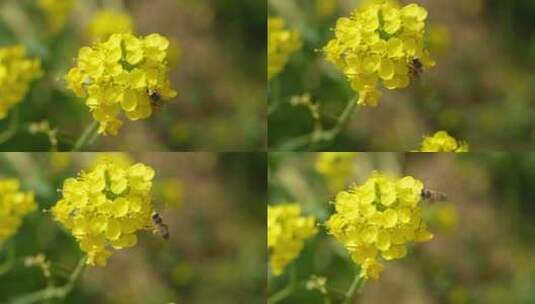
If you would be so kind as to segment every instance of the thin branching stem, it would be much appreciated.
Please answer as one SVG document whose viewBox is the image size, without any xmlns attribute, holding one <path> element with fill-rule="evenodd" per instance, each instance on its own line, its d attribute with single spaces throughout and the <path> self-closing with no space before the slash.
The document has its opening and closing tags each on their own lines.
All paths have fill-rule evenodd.
<svg viewBox="0 0 535 304">
<path fill-rule="evenodd" d="M 285 299 L 292 294 L 297 284 L 297 271 L 294 263 L 289 268 L 289 279 L 288 284 L 285 288 L 281 290 L 269 297 L 267 303 L 270 304 L 274 304 L 279 302 Z"/>
<path fill-rule="evenodd" d="M 292 151 L 299 150 L 306 146 L 314 143 L 329 142 L 335 139 L 338 135 L 345 127 L 354 113 L 356 106 L 356 101 L 352 97 L 347 103 L 342 113 L 338 118 L 336 122 L 335 126 L 330 129 L 319 132 L 315 132 L 294 138 L 288 141 L 281 145 L 278 149 L 284 151 Z"/>
<path fill-rule="evenodd" d="M 12 138 L 16 133 L 18 128 L 19 120 L 19 115 L 18 108 L 16 107 L 12 110 L 11 114 L 10 121 L 7 129 L 1 133 L 0 134 L 0 144 L 3 144 Z"/>
<path fill-rule="evenodd" d="M 15 247 L 12 243 L 8 243 L 7 245 L 0 249 L 2 249 L 6 248 L 7 251 L 5 261 L 0 264 L 0 276 L 6 273 L 13 267 L 15 259 Z"/>
<path fill-rule="evenodd" d="M 360 289 L 363 287 L 366 280 L 362 277 L 361 278 L 360 273 L 357 273 L 354 278 L 352 283 L 345 295 L 345 300 L 344 298 L 343 304 L 351 304 L 356 293 L 360 292 Z"/>
<path fill-rule="evenodd" d="M 95 135 L 97 131 L 98 126 L 98 122 L 97 121 L 93 121 L 84 131 L 77 141 L 76 142 L 72 150 L 73 152 L 75 151 L 79 151 L 83 149 L 85 145 L 87 145 Z"/>
<path fill-rule="evenodd" d="M 86 257 L 81 258 L 76 267 L 69 277 L 69 279 L 66 284 L 60 287 L 56 287 L 50 286 L 46 288 L 26 295 L 15 299 L 9 303 L 16 304 L 22 304 L 41 303 L 48 300 L 53 299 L 64 299 L 72 290 L 77 280 L 80 276 L 83 271 L 84 267 L 86 263 Z"/>
</svg>

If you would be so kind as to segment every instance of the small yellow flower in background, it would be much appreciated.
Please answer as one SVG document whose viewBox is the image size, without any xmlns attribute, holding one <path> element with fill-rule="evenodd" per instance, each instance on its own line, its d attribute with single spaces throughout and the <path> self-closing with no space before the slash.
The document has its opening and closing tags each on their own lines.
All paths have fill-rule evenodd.
<svg viewBox="0 0 535 304">
<path fill-rule="evenodd" d="M 101 124 L 97 133 L 116 135 L 123 123 L 118 117 L 122 111 L 129 120 L 134 120 L 146 119 L 152 115 L 152 102 L 166 101 L 176 96 L 177 92 L 171 89 L 168 77 L 167 54 L 169 42 L 166 38 L 158 34 L 153 34 L 139 38 L 131 34 L 113 34 L 107 41 L 97 43 L 92 47 L 84 47 L 79 50 L 76 66 L 69 71 L 66 77 L 69 87 L 77 96 L 86 98 L 85 102 L 93 114 L 93 118 Z"/>
<path fill-rule="evenodd" d="M 267 233 L 268 237 L 267 241 L 270 252 L 270 263 L 273 274 L 277 276 L 281 274 L 286 266 L 299 255 L 304 246 L 304 241 L 317 234 L 316 221 L 313 216 L 302 216 L 299 204 L 295 203 L 291 203 L 272 206 L 268 205 L 268 214 Z"/>
<path fill-rule="evenodd" d="M 98 166 L 102 163 L 107 163 L 111 162 L 123 167 L 130 166 L 134 164 L 134 160 L 129 153 L 121 152 L 106 152 L 104 153 L 99 153 L 91 160 L 90 169 L 93 169 Z"/>
<path fill-rule="evenodd" d="M 23 100 L 29 89 L 31 82 L 42 75 L 41 64 L 40 59 L 31 59 L 27 57 L 25 48 L 21 45 L 17 45 L 6 47 L 0 47 L 0 120 L 6 117 L 10 108 Z"/>
<path fill-rule="evenodd" d="M 178 207 L 181 205 L 184 192 L 184 187 L 183 183 L 180 179 L 176 178 L 167 178 L 157 184 L 158 193 L 160 198 L 163 203 L 169 206 Z"/>
<path fill-rule="evenodd" d="M 24 192 L 20 191 L 20 182 L 16 179 L 0 179 L 0 247 L 4 241 L 16 233 L 22 223 L 22 218 L 29 213 L 36 210 L 37 206 L 35 201 L 33 192 Z"/>
<path fill-rule="evenodd" d="M 179 63 L 182 56 L 182 50 L 180 42 L 176 39 L 175 38 L 171 38 L 169 39 L 170 43 L 168 51 L 168 57 L 167 59 L 170 67 L 176 67 Z"/>
<path fill-rule="evenodd" d="M 100 162 L 96 167 L 87 172 L 82 171 L 78 177 L 65 180 L 62 191 L 62 197 L 52 209 L 53 218 L 65 226 L 78 241 L 80 249 L 88 255 L 87 264 L 92 265 L 105 266 L 113 248 L 117 250 L 134 246 L 137 242 L 136 231 L 151 228 L 151 215 L 153 211 L 151 193 L 152 183 L 155 173 L 152 168 L 140 163 L 128 166 L 110 160 Z"/>
<path fill-rule="evenodd" d="M 187 284 L 191 282 L 195 275 L 194 267 L 190 264 L 186 262 L 182 261 L 184 262 L 179 262 L 173 269 L 172 274 L 175 283 L 181 286 L 187 285 Z"/>
<path fill-rule="evenodd" d="M 439 204 L 433 204 L 430 208 L 426 208 L 425 214 L 428 219 L 430 226 L 438 231 L 442 232 L 449 233 L 456 231 L 458 227 L 459 219 L 459 215 L 458 210 L 456 205 L 452 203 L 441 203 Z"/>
<path fill-rule="evenodd" d="M 75 4 L 73 0 L 38 0 L 38 5 L 44 13 L 45 17 L 49 30 L 52 34 L 56 33 L 63 29 L 66 24 L 73 9 Z"/>
<path fill-rule="evenodd" d="M 419 152 L 469 152 L 469 147 L 467 143 L 462 141 L 458 141 L 454 138 L 449 135 L 446 131 L 438 131 L 432 136 L 426 136 L 423 140 Z"/>
<path fill-rule="evenodd" d="M 281 71 L 289 60 L 290 55 L 300 49 L 302 45 L 300 34 L 296 31 L 291 31 L 286 28 L 284 20 L 279 17 L 270 17 L 268 20 L 268 65 L 267 70 L 268 80 L 269 80 Z"/>
<path fill-rule="evenodd" d="M 439 24 L 433 24 L 429 26 L 427 38 L 429 49 L 432 54 L 442 54 L 449 47 L 450 43 L 450 34 L 449 30 L 445 25 Z"/>
<path fill-rule="evenodd" d="M 87 34 L 90 39 L 94 41 L 101 40 L 107 40 L 112 34 L 119 33 L 131 33 L 134 31 L 134 27 L 133 22 L 131 16 L 126 13 L 116 10 L 112 10 L 102 9 L 94 13 L 94 15 L 88 25 L 87 30 Z"/>
<path fill-rule="evenodd" d="M 374 172 L 368 180 L 363 184 L 337 194 L 335 201 L 336 212 L 330 217 L 326 223 L 329 233 L 342 243 L 349 252 L 353 261 L 361 266 L 361 278 L 377 280 L 384 267 L 380 259 L 389 260 L 403 258 L 407 252 L 406 245 L 414 241 L 419 242 L 427 241 L 433 238 L 422 218 L 421 195 L 423 188 L 422 182 L 410 176 L 398 179 Z"/>
<path fill-rule="evenodd" d="M 53 152 L 52 154 L 51 152 L 49 159 L 51 167 L 54 172 L 60 172 L 66 169 L 71 165 L 72 161 L 72 154 L 68 152 Z"/>
<path fill-rule="evenodd" d="M 416 4 L 410 4 L 401 8 L 396 4 L 390 1 L 374 1 L 374 3 L 355 10 L 349 18 L 338 18 L 335 30 L 335 38 L 329 41 L 323 49 L 326 59 L 336 65 L 344 74 L 350 83 L 353 89 L 359 93 L 358 105 L 376 106 L 381 95 L 378 84 L 382 82 L 383 86 L 390 90 L 407 87 L 410 83 L 412 77 L 418 75 L 421 70 L 430 68 L 435 65 L 424 45 L 425 23 L 427 12 L 424 8 Z"/>
<path fill-rule="evenodd" d="M 316 171 L 325 177 L 328 187 L 331 192 L 336 192 L 345 188 L 348 179 L 354 171 L 354 163 L 357 153 L 353 152 L 320 152 L 316 158 L 315 167 Z"/>
<path fill-rule="evenodd" d="M 184 123 L 180 121 L 175 121 L 171 127 L 170 130 L 170 136 L 174 142 L 176 142 L 180 143 L 186 141 L 190 136 L 191 130 L 189 126 Z"/>
<path fill-rule="evenodd" d="M 321 19 L 323 19 L 332 15 L 336 8 L 336 4 L 337 6 L 336 0 L 315 0 L 314 11 L 315 9 L 316 16 L 320 18 Z"/>
</svg>

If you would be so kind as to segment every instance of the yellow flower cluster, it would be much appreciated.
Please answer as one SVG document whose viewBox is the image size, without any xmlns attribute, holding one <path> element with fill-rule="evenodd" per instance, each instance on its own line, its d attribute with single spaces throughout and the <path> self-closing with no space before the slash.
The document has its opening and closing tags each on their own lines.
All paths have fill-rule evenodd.
<svg viewBox="0 0 535 304">
<path fill-rule="evenodd" d="M 181 205 L 184 195 L 184 184 L 181 179 L 175 178 L 168 178 L 163 180 L 156 185 L 156 187 L 158 190 L 158 195 L 163 203 L 169 206 L 178 207 Z"/>
<path fill-rule="evenodd" d="M 325 177 L 328 187 L 331 192 L 336 192 L 342 189 L 346 186 L 346 182 L 354 170 L 354 161 L 357 153 L 353 152 L 320 152 L 316 158 L 315 167 L 316 171 Z"/>
<path fill-rule="evenodd" d="M 279 17 L 270 17 L 268 20 L 268 60 L 267 75 L 269 80 L 281 71 L 284 67 L 289 59 L 290 55 L 301 48 L 302 44 L 299 32 L 287 30 L 283 19 Z"/>
<path fill-rule="evenodd" d="M 156 172 L 150 167 L 140 163 L 128 166 L 111 161 L 100 161 L 93 170 L 82 172 L 78 177 L 65 180 L 62 191 L 62 197 L 52 209 L 54 219 L 64 225 L 78 241 L 81 250 L 87 253 L 88 257 L 87 264 L 92 265 L 105 266 L 111 253 L 111 248 L 120 249 L 131 247 L 137 243 L 136 232 L 151 226 L 151 215 L 153 211 L 151 197 L 152 181 Z"/>
<path fill-rule="evenodd" d="M 27 58 L 25 48 L 19 44 L 15 46 L 5 47 L 0 48 L 0 119 L 5 118 L 10 108 L 22 101 L 28 91 L 31 82 L 42 75 L 40 59 L 31 59 Z"/>
<path fill-rule="evenodd" d="M 291 203 L 273 206 L 268 206 L 268 214 L 267 233 L 268 235 L 267 244 L 270 251 L 270 262 L 272 271 L 274 275 L 280 275 L 288 264 L 297 257 L 304 246 L 304 241 L 317 233 L 315 217 L 311 216 L 306 217 L 301 215 L 301 209 L 298 203 Z"/>
<path fill-rule="evenodd" d="M 87 34 L 93 41 L 102 40 L 107 40 L 112 34 L 119 33 L 129 33 L 133 32 L 133 22 L 131 17 L 127 14 L 119 11 L 113 10 L 104 10 L 104 9 L 96 12 L 90 22 L 87 29 Z"/>
<path fill-rule="evenodd" d="M 15 179 L 4 179 L 0 181 L 0 247 L 4 241 L 11 236 L 16 233 L 22 222 L 22 218 L 27 214 L 37 209 L 37 206 L 34 200 L 34 196 L 33 192 L 22 192 L 19 190 L 20 186 L 19 181 Z"/>
<path fill-rule="evenodd" d="M 418 74 L 422 69 L 431 67 L 435 64 L 424 47 L 425 21 L 427 17 L 427 11 L 422 7 L 415 4 L 410 4 L 401 8 L 397 5 L 389 1 L 383 1 L 379 4 L 371 4 L 355 10 L 349 18 L 342 18 L 338 19 L 335 30 L 335 38 L 329 41 L 323 49 L 326 59 L 336 65 L 344 74 L 350 82 L 353 89 L 359 93 L 358 105 L 376 106 L 381 95 L 377 86 L 380 80 L 387 89 L 405 88 L 409 85 L 411 76 Z"/>
<path fill-rule="evenodd" d="M 167 50 L 170 42 L 164 37 L 158 34 L 153 34 L 139 38 L 131 34 L 122 34 L 114 34 L 104 42 L 98 42 L 92 47 L 84 47 L 79 50 L 76 67 L 72 68 L 67 75 L 68 86 L 78 97 L 87 97 L 86 104 L 92 112 L 94 119 L 100 123 L 99 133 L 116 135 L 123 122 L 118 117 L 122 109 L 129 120 L 136 120 L 148 118 L 152 113 L 152 102 L 172 99 L 177 93 L 171 89 L 167 73 Z"/>
<path fill-rule="evenodd" d="M 45 14 L 45 18 L 51 33 L 55 33 L 59 31 L 64 27 L 68 20 L 71 12 L 75 4 L 73 0 L 38 0 L 38 5 Z"/>
<path fill-rule="evenodd" d="M 469 147 L 467 143 L 462 141 L 458 141 L 454 138 L 449 135 L 446 131 L 438 131 L 432 136 L 428 136 L 423 139 L 419 153 L 420 152 L 469 152 Z"/>
<path fill-rule="evenodd" d="M 361 266 L 361 276 L 366 279 L 372 279 L 377 280 L 383 269 L 380 256 L 386 260 L 403 258 L 407 252 L 406 245 L 413 241 L 428 241 L 434 236 L 428 231 L 422 218 L 421 195 L 423 188 L 422 182 L 410 176 L 397 179 L 375 172 L 362 186 L 354 186 L 349 190 L 338 193 L 335 202 L 336 213 L 331 216 L 326 223 L 329 233 L 342 243 L 350 253 L 353 261 Z"/>
</svg>

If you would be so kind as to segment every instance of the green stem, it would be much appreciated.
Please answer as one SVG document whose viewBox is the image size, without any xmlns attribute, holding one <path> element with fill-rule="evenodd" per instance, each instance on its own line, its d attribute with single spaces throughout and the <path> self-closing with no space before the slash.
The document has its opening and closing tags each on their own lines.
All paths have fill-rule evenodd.
<svg viewBox="0 0 535 304">
<path fill-rule="evenodd" d="M 297 276 L 297 274 L 295 264 L 294 264 L 290 266 L 289 272 L 289 276 L 290 276 L 288 284 L 285 288 L 281 290 L 269 297 L 267 303 L 270 304 L 274 304 L 279 302 L 283 300 L 292 294 L 296 286 Z"/>
<path fill-rule="evenodd" d="M 349 121 L 353 114 L 356 106 L 356 101 L 352 97 L 347 103 L 342 113 L 338 118 L 335 126 L 328 130 L 320 132 L 315 132 L 297 137 L 292 139 L 281 145 L 278 149 L 284 151 L 294 151 L 312 143 L 327 142 L 332 141 L 345 127 Z"/>
<path fill-rule="evenodd" d="M 270 115 L 280 106 L 281 102 L 281 87 L 279 77 L 275 77 L 268 82 L 268 88 L 269 92 L 268 94 L 269 98 L 268 107 L 268 115 Z"/>
<path fill-rule="evenodd" d="M 78 261 L 78 264 L 73 272 L 70 276 L 68 282 L 64 285 L 60 287 L 49 287 L 29 294 L 16 299 L 9 303 L 16 304 L 22 304 L 41 303 L 48 300 L 56 298 L 57 299 L 63 299 L 71 292 L 74 287 L 75 283 L 81 274 L 84 268 L 86 261 L 86 256 Z"/>
<path fill-rule="evenodd" d="M 93 121 L 84 131 L 80 137 L 76 142 L 72 150 L 72 152 L 79 151 L 89 142 L 96 132 L 98 127 L 98 123 L 97 121 Z"/>
<path fill-rule="evenodd" d="M 6 273 L 11 269 L 14 264 L 15 258 L 15 246 L 11 243 L 6 246 L 7 250 L 6 259 L 1 265 L 0 263 L 0 275 L 2 275 Z"/>
<path fill-rule="evenodd" d="M 11 114 L 10 121 L 8 128 L 0 134 L 0 144 L 3 144 L 12 138 L 16 133 L 18 128 L 18 124 L 19 116 L 18 108 L 14 108 Z"/>
<path fill-rule="evenodd" d="M 352 283 L 345 295 L 345 300 L 344 298 L 343 304 L 348 304 L 352 303 L 355 293 L 358 293 L 362 287 L 363 287 L 366 280 L 362 277 L 361 278 L 360 273 L 359 273 L 357 274 L 356 274 Z"/>
</svg>

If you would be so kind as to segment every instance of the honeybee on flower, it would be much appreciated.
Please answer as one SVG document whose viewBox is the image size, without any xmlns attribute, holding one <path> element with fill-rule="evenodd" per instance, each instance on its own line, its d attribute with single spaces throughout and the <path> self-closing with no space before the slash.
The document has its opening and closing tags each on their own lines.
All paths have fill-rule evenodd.
<svg viewBox="0 0 535 304">
<path fill-rule="evenodd" d="M 65 179 L 61 192 L 63 196 L 52 209 L 53 218 L 62 224 L 75 238 L 79 244 L 80 249 L 88 255 L 87 264 L 95 266 L 105 266 L 114 249 L 118 250 L 135 246 L 137 242 L 136 232 L 151 226 L 153 209 L 151 191 L 155 170 L 148 166 L 140 163 L 131 165 L 123 164 L 110 159 L 99 161 L 94 168 L 86 172 L 82 171 L 77 177 Z"/>
<path fill-rule="evenodd" d="M 69 87 L 77 96 L 86 98 L 85 102 L 92 113 L 94 118 L 100 125 L 97 133 L 116 135 L 124 122 L 118 117 L 122 112 L 131 121 L 149 118 L 153 111 L 152 103 L 155 97 L 162 101 L 167 101 L 178 95 L 171 87 L 168 77 L 167 52 L 170 40 L 158 34 L 152 34 L 145 37 L 138 37 L 128 33 L 112 34 L 108 40 L 97 43 L 91 47 L 84 47 L 79 50 L 76 66 L 69 71 L 66 77 Z"/>
<path fill-rule="evenodd" d="M 335 64 L 338 69 L 342 71 L 350 83 L 352 88 L 359 93 L 358 105 L 376 106 L 381 95 L 377 84 L 382 83 L 384 87 L 390 90 L 407 87 L 410 83 L 410 76 L 418 75 L 425 69 L 432 68 L 435 64 L 424 45 L 425 23 L 428 13 L 424 8 L 416 4 L 410 4 L 403 7 L 392 1 L 372 1 L 371 3 L 355 10 L 350 17 L 339 18 L 334 31 L 336 36 L 324 46 L 323 50 L 326 60 Z"/>
</svg>

